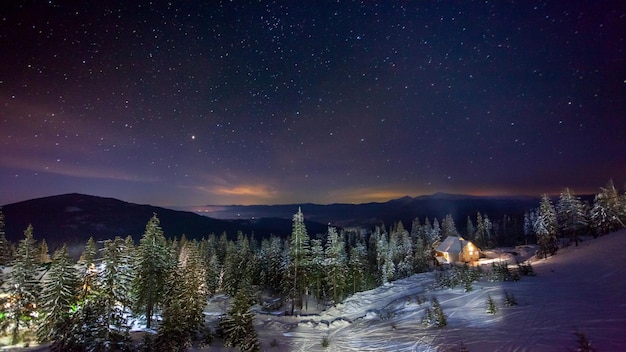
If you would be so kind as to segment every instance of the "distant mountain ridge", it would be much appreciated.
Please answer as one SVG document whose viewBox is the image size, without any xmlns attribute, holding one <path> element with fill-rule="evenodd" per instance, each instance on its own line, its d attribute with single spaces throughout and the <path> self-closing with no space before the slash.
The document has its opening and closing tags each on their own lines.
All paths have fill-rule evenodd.
<svg viewBox="0 0 626 352">
<path fill-rule="evenodd" d="M 525 211 L 538 207 L 540 197 L 518 196 L 477 196 L 442 193 L 412 197 L 407 196 L 380 203 L 344 204 L 340 203 L 324 205 L 310 203 L 274 205 L 247 205 L 179 207 L 168 208 L 135 204 L 115 199 L 73 193 L 36 199 L 5 205 L 2 210 L 5 216 L 7 238 L 15 243 L 22 238 L 24 229 L 30 224 L 34 226 L 35 239 L 46 238 L 50 245 L 66 243 L 84 243 L 91 235 L 97 240 L 130 235 L 137 241 L 145 231 L 145 225 L 155 212 L 167 237 L 179 237 L 184 233 L 189 239 L 205 237 L 212 233 L 218 235 L 224 232 L 231 238 L 235 238 L 238 231 L 261 238 L 274 234 L 283 237 L 291 235 L 292 217 L 300 207 L 304 214 L 308 232 L 311 237 L 326 233 L 329 225 L 344 228 L 371 228 L 382 224 L 389 226 L 401 220 L 408 230 L 416 216 L 423 222 L 425 218 L 442 220 L 447 214 L 451 214 L 459 231 L 463 232 L 468 215 L 475 221 L 477 212 L 488 215 L 492 221 L 498 221 L 505 215 L 521 220 Z M 583 200 L 588 199 L 593 196 L 582 196 Z"/>
<path fill-rule="evenodd" d="M 91 235 L 97 240 L 109 239 L 118 236 L 125 237 L 130 234 L 137 242 L 144 232 L 146 224 L 155 212 L 156 213 L 166 236 L 180 238 L 182 234 L 191 239 L 199 239 L 213 233 L 219 236 L 225 231 L 230 238 L 235 238 L 238 231 L 248 234 L 254 233 L 257 237 L 264 237 L 273 234 L 280 236 L 289 236 L 291 232 L 291 219 L 274 219 L 252 220 L 248 219 L 230 220 L 215 219 L 190 212 L 146 205 L 135 204 L 115 199 L 72 193 L 35 199 L 4 205 L 2 211 L 5 217 L 6 233 L 7 239 L 15 243 L 23 238 L 23 232 L 29 224 L 33 225 L 35 239 L 40 240 L 45 238 L 49 245 L 56 246 L 66 243 L 84 243 Z M 316 231 L 326 232 L 326 225 L 306 221 L 307 226 Z M 291 213 L 298 212 L 296 207 Z"/>
<path fill-rule="evenodd" d="M 431 195 L 425 195 L 414 197 L 406 196 L 381 203 L 375 202 L 356 204 L 337 203 L 325 205 L 308 203 L 275 205 L 243 205 L 217 206 L 213 205 L 176 208 L 195 212 L 218 219 L 248 219 L 269 217 L 274 218 L 290 218 L 293 213 L 293 209 L 301 208 L 306 218 L 315 222 L 331 224 L 338 227 L 370 226 L 384 224 L 391 224 L 401 220 L 408 229 L 413 219 L 418 217 L 422 220 L 427 217 L 441 219 L 451 213 L 459 228 L 459 221 L 464 220 L 469 216 L 475 218 L 477 212 L 486 213 L 492 219 L 500 218 L 505 215 L 516 217 L 522 217 L 524 212 L 539 205 L 540 197 L 518 196 L 478 196 L 443 193 L 436 193 Z"/>
</svg>

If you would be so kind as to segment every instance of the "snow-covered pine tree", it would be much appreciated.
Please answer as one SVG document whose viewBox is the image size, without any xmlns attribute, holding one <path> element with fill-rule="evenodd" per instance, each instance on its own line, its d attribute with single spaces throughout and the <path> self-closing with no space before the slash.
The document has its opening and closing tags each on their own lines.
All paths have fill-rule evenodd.
<svg viewBox="0 0 626 352">
<path fill-rule="evenodd" d="M 94 294 L 95 287 L 97 284 L 97 269 L 95 264 L 97 252 L 96 244 L 92 236 L 90 237 L 87 242 L 84 250 L 78 262 L 79 266 L 79 276 L 80 284 L 78 296 L 79 305 L 84 307 L 86 303 Z"/>
<path fill-rule="evenodd" d="M 482 218 L 483 218 L 484 240 L 485 246 L 492 248 L 495 247 L 494 231 L 494 225 L 486 213 L 484 213 Z"/>
<path fill-rule="evenodd" d="M 624 196 L 620 197 L 617 190 L 616 190 L 612 180 L 610 180 L 607 186 L 602 188 L 600 193 L 596 194 L 591 212 L 591 222 L 597 233 L 599 235 L 614 231 L 620 228 L 626 228 L 626 193 Z"/>
<path fill-rule="evenodd" d="M 8 280 L 6 317 L 12 324 L 12 344 L 19 342 L 19 331 L 22 325 L 30 326 L 36 315 L 36 308 L 41 290 L 38 279 L 38 261 L 36 243 L 33 237 L 33 228 L 30 224 L 24 232 L 24 238 L 20 241 L 16 251 L 16 255 L 12 263 L 12 270 L 8 276 Z"/>
<path fill-rule="evenodd" d="M 251 274 L 251 263 L 253 256 L 249 243 L 248 237 L 239 232 L 235 243 L 229 242 L 223 267 L 224 271 L 223 278 L 223 290 L 229 295 L 234 297 L 239 289 L 248 289 L 251 284 L 252 279 Z"/>
<path fill-rule="evenodd" d="M 274 292 L 280 292 L 281 284 L 283 280 L 283 272 L 282 268 L 284 263 L 285 253 L 286 253 L 285 248 L 284 242 L 281 238 L 273 235 L 270 239 L 270 246 L 269 269 L 269 275 L 271 286 L 274 290 Z"/>
<path fill-rule="evenodd" d="M 413 259 L 414 269 L 413 269 L 415 273 L 420 273 L 424 272 L 428 270 L 432 261 L 431 249 L 425 245 L 423 238 L 417 238 L 417 239 L 414 245 L 414 257 Z"/>
<path fill-rule="evenodd" d="M 147 223 L 145 232 L 136 251 L 136 260 L 134 269 L 135 275 L 133 283 L 133 288 L 136 299 L 136 304 L 135 308 L 136 312 L 145 314 L 147 328 L 151 327 L 152 318 L 156 308 L 163 302 L 164 294 L 164 286 L 169 275 L 172 265 L 171 253 L 168 247 L 162 230 L 160 226 L 160 222 L 155 213 L 152 218 Z"/>
<path fill-rule="evenodd" d="M 12 258 L 11 253 L 12 252 L 10 244 L 6 238 L 5 227 L 4 215 L 2 211 L 2 207 L 0 205 L 0 267 L 7 265 L 11 262 Z"/>
<path fill-rule="evenodd" d="M 530 239 L 535 236 L 534 223 L 535 225 L 536 219 L 536 210 L 532 209 L 534 210 L 526 211 L 524 214 L 524 224 L 523 233 L 524 231 L 525 244 L 528 244 Z"/>
<path fill-rule="evenodd" d="M 341 301 L 345 295 L 347 276 L 347 257 L 345 249 L 345 243 L 342 237 L 338 235 L 336 228 L 332 227 L 328 227 L 328 232 L 325 253 L 324 265 L 326 276 L 326 281 L 328 285 L 329 293 L 334 302 L 337 303 Z"/>
<path fill-rule="evenodd" d="M 580 199 L 580 198 L 573 195 L 569 188 L 565 188 L 560 194 L 556 207 L 557 219 L 558 227 L 562 235 L 570 237 L 572 241 L 574 241 L 576 246 L 578 246 L 579 240 L 579 235 L 588 225 L 588 211 L 584 203 Z"/>
<path fill-rule="evenodd" d="M 232 306 L 225 316 L 222 317 L 218 326 L 222 330 L 225 346 L 230 347 L 238 347 L 243 352 L 252 352 L 261 350 L 256 331 L 253 324 L 254 314 L 250 312 L 251 300 L 242 289 L 235 296 Z"/>
<path fill-rule="evenodd" d="M 126 247 L 126 242 L 118 236 L 113 240 L 106 240 L 103 245 L 101 268 L 98 274 L 98 295 L 103 307 L 103 314 L 102 318 L 105 323 L 101 326 L 104 330 L 97 335 L 103 336 L 101 343 L 105 345 L 110 346 L 114 349 L 124 349 L 130 340 L 128 323 L 124 309 L 131 306 L 132 282 L 134 274 L 133 269 L 133 258 L 129 255 L 130 251 Z"/>
<path fill-rule="evenodd" d="M 207 238 L 203 238 L 199 246 L 199 250 L 203 257 L 205 272 L 205 282 L 207 289 L 207 294 L 211 295 L 217 292 L 221 284 L 219 279 L 221 270 L 216 248 L 217 240 L 214 234 L 212 234 Z"/>
<path fill-rule="evenodd" d="M 291 308 L 291 313 L 293 316 L 296 300 L 300 302 L 298 307 L 302 308 L 302 296 L 307 292 L 308 284 L 308 274 L 306 264 L 308 260 L 310 249 L 310 241 L 304 221 L 304 216 L 300 207 L 297 212 L 293 217 L 292 231 L 289 249 L 290 263 L 290 277 L 293 281 L 289 289 L 292 303 Z"/>
<path fill-rule="evenodd" d="M 203 309 L 206 305 L 208 292 L 205 283 L 205 270 L 198 243 L 194 241 L 186 241 L 181 247 L 176 268 L 172 270 L 167 289 L 167 296 L 164 303 L 162 315 L 163 320 L 159 329 L 156 341 L 162 351 L 178 351 L 190 346 L 204 323 Z"/>
<path fill-rule="evenodd" d="M 558 249 L 557 236 L 557 225 L 556 212 L 549 197 L 545 193 L 542 197 L 537 218 L 535 224 L 535 232 L 537 236 L 537 241 L 540 248 L 537 253 L 540 258 L 545 258 L 556 253 Z"/>
<path fill-rule="evenodd" d="M 447 214 L 444 218 L 441 224 L 441 238 L 444 239 L 448 237 L 449 236 L 459 236 L 459 234 L 454 221 L 451 214 Z"/>
<path fill-rule="evenodd" d="M 420 221 L 418 217 L 416 217 L 412 222 L 411 226 L 411 230 L 410 234 L 413 244 L 415 244 L 418 238 L 424 238 L 423 233 L 423 229 L 421 225 Z"/>
<path fill-rule="evenodd" d="M 431 301 L 432 307 L 432 312 L 434 320 L 434 325 L 438 327 L 443 327 L 447 325 L 447 320 L 442 307 L 441 306 L 436 297 L 433 297 Z"/>
<path fill-rule="evenodd" d="M 466 239 L 471 240 L 473 240 L 476 229 L 472 220 L 469 215 L 468 217 L 467 215 L 466 228 Z"/>
<path fill-rule="evenodd" d="M 442 240 L 441 235 L 441 229 L 440 224 L 437 218 L 434 218 L 432 225 L 431 234 L 430 232 L 429 240 L 433 248 L 435 248 L 440 244 Z"/>
<path fill-rule="evenodd" d="M 359 292 L 368 289 L 367 282 L 367 251 L 365 245 L 362 241 L 358 241 L 354 247 L 352 247 L 348 261 L 348 265 L 349 277 L 352 284 L 351 293 Z"/>
<path fill-rule="evenodd" d="M 474 241 L 476 245 L 480 248 L 485 248 L 486 244 L 485 226 L 482 215 L 478 212 L 477 211 L 476 220 L 476 225 L 474 237 Z"/>
<path fill-rule="evenodd" d="M 310 268 L 311 286 L 311 292 L 314 298 L 318 300 L 322 299 L 324 295 L 324 291 L 323 284 L 325 278 L 324 255 L 324 249 L 321 239 L 313 239 L 309 242 L 311 243 L 310 259 L 308 267 Z"/>
<path fill-rule="evenodd" d="M 495 303 L 495 302 L 489 294 L 486 303 L 487 307 L 486 308 L 486 313 L 491 314 L 493 314 L 492 315 L 497 313 L 498 309 Z"/>
<path fill-rule="evenodd" d="M 61 339 L 68 325 L 72 311 L 76 306 L 78 298 L 78 291 L 79 287 L 78 272 L 67 252 L 67 247 L 64 245 L 61 249 L 56 252 L 47 275 L 43 282 L 39 307 L 39 318 L 37 332 L 37 337 L 40 342 L 53 341 Z"/>
<path fill-rule="evenodd" d="M 388 283 L 393 276 L 394 271 L 393 268 L 393 263 L 389 255 L 389 245 L 386 234 L 383 232 L 378 235 L 378 239 L 376 247 L 377 270 L 380 275 L 379 284 L 384 284 Z"/>
<path fill-rule="evenodd" d="M 37 254 L 38 260 L 38 264 L 47 264 L 51 262 L 52 260 L 49 253 L 49 249 L 46 241 L 45 238 L 40 241 L 38 248 L 38 256 Z"/>
<path fill-rule="evenodd" d="M 399 221 L 394 232 L 397 234 L 397 249 L 395 253 L 397 263 L 396 278 L 403 278 L 411 276 L 414 272 L 414 267 L 413 258 L 414 260 L 413 244 L 411 237 L 408 231 L 404 229 L 402 222 Z"/>
</svg>

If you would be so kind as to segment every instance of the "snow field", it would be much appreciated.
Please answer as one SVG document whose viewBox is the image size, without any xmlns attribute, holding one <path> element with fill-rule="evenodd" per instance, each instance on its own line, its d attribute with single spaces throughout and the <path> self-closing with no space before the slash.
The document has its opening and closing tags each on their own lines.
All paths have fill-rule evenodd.
<svg viewBox="0 0 626 352">
<path fill-rule="evenodd" d="M 557 255 L 544 260 L 534 260 L 532 264 L 537 277 L 524 277 L 518 282 L 475 282 L 472 291 L 467 293 L 461 288 L 437 290 L 431 289 L 434 279 L 433 273 L 420 274 L 351 296 L 343 302 L 316 315 L 302 316 L 283 316 L 257 315 L 255 324 L 263 350 L 272 351 L 459 351 L 463 345 L 470 351 L 572 351 L 578 346 L 574 331 L 581 330 L 598 351 L 626 351 L 626 230 L 591 240 L 587 240 L 579 246 L 561 249 Z M 421 322 L 425 310 L 434 296 L 438 299 L 448 320 L 444 328 L 426 327 Z M 519 305 L 510 307 L 504 305 L 505 292 L 515 296 Z M 498 311 L 493 315 L 486 313 L 488 296 L 495 301 Z M 491 258 L 501 260 L 510 259 L 509 251 L 502 251 L 502 258 Z M 324 338 L 329 342 L 327 347 L 321 346 Z M 520 257 L 529 257 L 527 252 Z"/>
</svg>

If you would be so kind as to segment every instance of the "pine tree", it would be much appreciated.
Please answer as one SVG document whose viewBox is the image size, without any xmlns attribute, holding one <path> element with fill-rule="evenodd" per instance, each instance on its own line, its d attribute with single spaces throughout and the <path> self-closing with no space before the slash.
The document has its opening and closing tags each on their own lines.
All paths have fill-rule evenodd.
<svg viewBox="0 0 626 352">
<path fill-rule="evenodd" d="M 11 246 L 7 239 L 6 240 L 4 215 L 2 211 L 2 207 L 0 205 L 0 267 L 4 266 L 10 263 L 12 259 L 11 252 Z"/>
<path fill-rule="evenodd" d="M 490 295 L 488 295 L 488 298 L 486 304 L 487 304 L 486 313 L 491 314 L 496 314 L 498 310 L 494 300 L 492 299 Z"/>
<path fill-rule="evenodd" d="M 478 212 L 477 211 L 476 222 L 476 227 L 474 236 L 474 240 L 476 244 L 479 248 L 482 248 L 486 246 L 485 224 L 484 223 L 482 215 Z"/>
<path fill-rule="evenodd" d="M 352 293 L 359 292 L 368 288 L 366 283 L 367 261 L 367 251 L 364 244 L 360 241 L 351 250 L 348 262 L 349 277 L 352 284 Z"/>
<path fill-rule="evenodd" d="M 253 254 L 248 237 L 239 231 L 236 243 L 229 242 L 224 264 L 223 285 L 224 291 L 231 296 L 234 296 L 238 290 L 242 289 L 249 290 L 254 279 L 253 274 L 258 266 L 255 255 Z"/>
<path fill-rule="evenodd" d="M 79 286 L 78 273 L 72 261 L 67 252 L 67 247 L 64 245 L 61 249 L 56 252 L 47 276 L 44 281 L 41 296 L 39 310 L 39 325 L 37 331 L 37 337 L 40 342 L 49 341 L 55 341 L 62 338 L 61 332 L 65 329 L 73 309 L 75 309 L 77 303 Z"/>
<path fill-rule="evenodd" d="M 442 234 L 442 239 L 444 239 L 448 237 L 449 236 L 459 236 L 459 234 L 456 228 L 454 220 L 451 214 L 447 214 L 442 222 L 441 226 Z"/>
<path fill-rule="evenodd" d="M 217 248 L 216 250 L 217 241 L 215 236 L 212 233 L 208 238 L 201 241 L 199 250 L 203 257 L 205 272 L 205 283 L 207 290 L 207 294 L 210 295 L 216 293 L 221 284 L 219 280 L 221 271 L 220 264 L 218 261 Z"/>
<path fill-rule="evenodd" d="M 544 258 L 550 255 L 554 255 L 558 249 L 557 236 L 556 238 L 557 228 L 557 222 L 555 209 L 549 197 L 544 194 L 541 200 L 539 211 L 535 225 L 535 232 L 537 236 L 537 241 L 540 248 L 538 252 L 539 257 Z"/>
<path fill-rule="evenodd" d="M 524 224 L 523 233 L 524 231 L 525 244 L 528 244 L 530 238 L 531 239 L 535 234 L 534 225 L 536 221 L 536 212 L 533 210 L 524 213 Z"/>
<path fill-rule="evenodd" d="M 306 265 L 310 250 L 310 240 L 305 226 L 303 213 L 299 207 L 298 212 L 293 217 L 293 222 L 291 240 L 289 249 L 290 257 L 290 275 L 292 280 L 292 284 L 289 290 L 292 301 L 291 313 L 293 316 L 296 299 L 299 298 L 300 302 L 300 308 L 302 308 L 302 296 L 306 293 L 308 286 L 308 274 Z"/>
<path fill-rule="evenodd" d="M 79 274 L 80 281 L 79 296 L 79 303 L 84 306 L 85 302 L 93 295 L 93 290 L 96 284 L 97 274 L 97 269 L 95 264 L 97 251 L 96 243 L 91 236 L 87 242 L 84 250 L 78 262 L 80 269 L 80 276 Z"/>
<path fill-rule="evenodd" d="M 414 260 L 413 244 L 409 232 L 404 229 L 402 222 L 398 222 L 395 230 L 397 247 L 396 248 L 394 262 L 396 262 L 396 274 L 397 278 L 403 278 L 411 276 L 414 272 L 414 267 L 413 258 Z"/>
<path fill-rule="evenodd" d="M 135 275 L 133 283 L 133 287 L 136 297 L 136 312 L 142 311 L 145 315 L 147 328 L 151 327 L 152 318 L 156 308 L 163 302 L 164 294 L 164 286 L 169 275 L 172 265 L 171 253 L 168 248 L 163 232 L 160 226 L 160 222 L 155 213 L 147 224 L 145 232 L 141 239 L 137 250 L 135 267 L 134 269 Z"/>
<path fill-rule="evenodd" d="M 565 188 L 560 194 L 556 207 L 557 217 L 557 221 L 560 232 L 565 236 L 569 236 L 574 241 L 576 246 L 578 246 L 580 232 L 588 226 L 588 212 L 585 206 L 582 202 L 579 197 L 574 196 L 568 188 Z"/>
<path fill-rule="evenodd" d="M 16 256 L 12 264 L 12 270 L 8 277 L 8 307 L 6 313 L 7 320 L 12 322 L 13 326 L 12 333 L 12 344 L 19 342 L 19 330 L 22 324 L 29 326 L 36 314 L 36 308 L 40 292 L 40 288 L 38 278 L 38 274 L 36 242 L 33 238 L 33 229 L 30 224 L 24 232 L 24 239 L 20 241 L 16 252 Z"/>
<path fill-rule="evenodd" d="M 494 243 L 493 232 L 494 226 L 492 222 L 489 218 L 487 214 L 483 214 L 483 220 L 484 238 L 484 242 L 487 247 L 491 247 L 491 248 L 495 247 L 495 241 Z"/>
<path fill-rule="evenodd" d="M 38 248 L 38 260 L 37 260 L 39 264 L 47 264 L 51 262 L 52 260 L 49 254 L 49 249 L 46 241 L 44 237 L 41 241 Z"/>
<path fill-rule="evenodd" d="M 335 303 L 339 302 L 343 299 L 345 290 L 345 284 L 347 280 L 347 260 L 344 240 L 337 234 L 337 230 L 333 227 L 329 227 L 325 252 L 324 266 L 326 274 L 326 279 L 331 297 Z"/>
<path fill-rule="evenodd" d="M 447 325 L 447 320 L 442 308 L 436 297 L 433 297 L 431 301 L 432 305 L 432 312 L 434 320 L 434 325 L 438 327 L 443 327 Z"/>
<path fill-rule="evenodd" d="M 250 311 L 251 301 L 244 291 L 239 291 L 235 297 L 232 306 L 225 316 L 221 318 L 219 326 L 223 333 L 224 339 L 224 343 L 226 347 L 238 347 L 243 352 L 251 352 L 260 350 L 260 346 L 256 332 L 253 324 L 254 314 Z"/>
<path fill-rule="evenodd" d="M 591 212 L 592 225 L 596 228 L 596 234 L 604 234 L 622 228 L 626 228 L 626 193 L 624 196 L 620 197 L 611 180 L 606 187 L 602 188 L 600 193 L 596 194 Z"/>
<path fill-rule="evenodd" d="M 467 216 L 466 229 L 466 236 L 468 240 L 473 240 L 476 229 L 470 217 L 471 216 Z"/>
<path fill-rule="evenodd" d="M 103 247 L 101 267 L 102 268 L 98 274 L 98 290 L 97 295 L 103 311 L 101 317 L 104 323 L 99 328 L 103 329 L 96 334 L 103 337 L 99 343 L 108 346 L 113 349 L 125 349 L 129 342 L 129 327 L 124 309 L 131 306 L 131 287 L 133 275 L 133 262 L 126 247 L 126 242 L 117 236 L 114 240 L 106 240 Z"/>
<path fill-rule="evenodd" d="M 505 292 L 505 297 L 504 302 L 505 306 L 513 306 L 517 305 L 517 301 L 515 297 L 512 293 L 510 294 L 507 292 Z"/>
<path fill-rule="evenodd" d="M 418 238 L 415 243 L 414 248 L 414 257 L 413 261 L 414 265 L 414 273 L 420 273 L 428 271 L 430 264 L 432 260 L 431 255 L 431 249 L 425 245 L 423 238 Z"/>
<path fill-rule="evenodd" d="M 388 283 L 393 277 L 395 270 L 392 259 L 390 255 L 389 244 L 385 233 L 381 233 L 378 239 L 376 247 L 377 267 L 380 274 L 380 278 L 379 282 L 382 284 Z"/>
<path fill-rule="evenodd" d="M 162 315 L 163 321 L 160 327 L 156 341 L 160 349 L 166 351 L 178 351 L 190 346 L 204 323 L 203 310 L 207 302 L 207 290 L 205 282 L 205 271 L 202 257 L 200 253 L 198 244 L 194 241 L 186 241 L 181 246 L 177 266 L 172 272 L 167 289 L 167 296 L 165 300 Z"/>
<path fill-rule="evenodd" d="M 311 247 L 309 267 L 310 269 L 310 275 L 312 282 L 311 288 L 313 296 L 318 300 L 323 297 L 323 282 L 325 278 L 324 255 L 325 257 L 324 250 L 321 239 L 312 239 L 311 242 Z"/>
<path fill-rule="evenodd" d="M 440 224 L 437 218 L 436 217 L 433 221 L 432 226 L 430 237 L 430 242 L 433 248 L 435 248 L 440 244 L 442 240 L 441 235 L 441 231 Z"/>
</svg>

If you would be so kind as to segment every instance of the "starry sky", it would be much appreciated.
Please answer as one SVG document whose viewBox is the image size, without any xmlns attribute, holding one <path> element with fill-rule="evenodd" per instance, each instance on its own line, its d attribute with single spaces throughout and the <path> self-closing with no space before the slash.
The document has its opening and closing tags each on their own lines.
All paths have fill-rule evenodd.
<svg viewBox="0 0 626 352">
<path fill-rule="evenodd" d="M 65 193 L 76 192 L 156 205 L 327 203 L 357 203 L 443 192 L 482 195 L 504 195 L 556 193 L 568 186 L 576 193 L 594 193 L 611 178 L 620 187 L 626 180 L 626 1 L 151 1 L 50 1 L 3 1 L 0 11 L 0 204 Z"/>
</svg>

